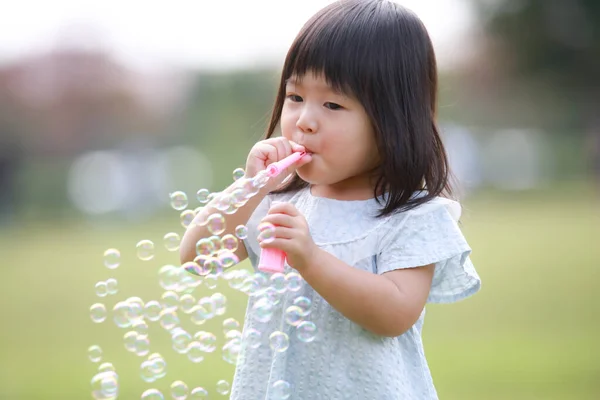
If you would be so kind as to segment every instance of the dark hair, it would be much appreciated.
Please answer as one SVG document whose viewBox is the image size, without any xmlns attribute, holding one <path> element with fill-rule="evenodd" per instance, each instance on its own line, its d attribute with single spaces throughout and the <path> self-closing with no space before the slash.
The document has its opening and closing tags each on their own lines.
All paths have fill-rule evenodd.
<svg viewBox="0 0 600 400">
<path fill-rule="evenodd" d="M 379 199 L 384 192 L 385 206 L 381 209 L 378 216 L 388 215 L 394 212 L 412 209 L 440 195 L 451 196 L 452 190 L 449 182 L 450 174 L 447 156 L 435 122 L 437 102 L 437 67 L 432 43 L 424 25 L 414 13 L 399 5 L 387 0 L 342 0 L 331 4 L 314 15 L 302 28 L 287 53 L 271 118 L 265 137 L 271 137 L 279 124 L 285 97 L 286 80 L 293 75 L 301 78 L 308 72 L 323 74 L 330 87 L 354 96 L 362 104 L 373 125 L 381 163 L 374 172 L 376 179 L 374 196 Z M 296 174 L 278 193 L 294 191 L 309 185 Z M 418 191 L 424 191 L 423 196 L 412 196 Z"/>
</svg>

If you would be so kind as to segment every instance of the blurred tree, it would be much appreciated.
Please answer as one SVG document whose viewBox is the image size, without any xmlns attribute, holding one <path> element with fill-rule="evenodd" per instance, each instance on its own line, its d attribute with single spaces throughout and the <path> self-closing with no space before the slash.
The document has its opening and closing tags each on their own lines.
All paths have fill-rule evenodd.
<svg viewBox="0 0 600 400">
<path fill-rule="evenodd" d="M 483 21 L 485 31 L 494 51 L 499 51 L 506 64 L 507 72 L 512 80 L 537 82 L 544 90 L 543 96 L 549 95 L 557 97 L 558 102 L 565 106 L 562 111 L 574 130 L 587 133 L 586 149 L 591 155 L 595 169 L 600 177 L 600 0 L 489 0 L 485 1 L 473 0 L 473 4 Z M 543 103 L 549 100 L 545 98 L 539 100 Z"/>
<path fill-rule="evenodd" d="M 252 145 L 262 138 L 266 128 L 277 89 L 278 72 L 269 70 L 248 70 L 229 73 L 199 73 L 188 104 L 182 135 L 182 141 L 197 148 L 210 160 L 214 172 L 213 189 L 220 190 L 232 180 L 233 168 L 244 167 L 247 154 Z"/>
</svg>

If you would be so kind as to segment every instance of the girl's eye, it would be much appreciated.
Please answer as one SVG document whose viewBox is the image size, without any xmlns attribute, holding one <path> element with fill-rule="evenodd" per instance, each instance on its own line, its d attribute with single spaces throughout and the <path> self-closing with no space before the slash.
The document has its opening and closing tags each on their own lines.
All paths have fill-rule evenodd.
<svg viewBox="0 0 600 400">
<path fill-rule="evenodd" d="M 294 102 L 302 102 L 303 98 L 297 95 L 291 94 L 292 95 L 288 95 L 287 98 Z"/>
<path fill-rule="evenodd" d="M 326 102 L 328 103 L 325 103 L 325 107 L 330 109 L 333 110 L 339 110 L 343 108 L 343 107 L 338 104 L 330 102 Z"/>
</svg>

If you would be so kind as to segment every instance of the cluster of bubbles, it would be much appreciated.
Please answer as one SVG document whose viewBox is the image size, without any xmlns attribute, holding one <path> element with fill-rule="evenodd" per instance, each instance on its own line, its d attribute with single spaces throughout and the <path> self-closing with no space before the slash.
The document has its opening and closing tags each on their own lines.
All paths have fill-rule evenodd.
<svg viewBox="0 0 600 400">
<path fill-rule="evenodd" d="M 243 269 L 228 269 L 240 262 L 235 254 L 240 241 L 248 238 L 248 228 L 243 225 L 237 226 L 232 233 L 226 234 L 226 220 L 222 214 L 233 214 L 263 187 L 268 181 L 267 173 L 259 173 L 253 178 L 245 178 L 243 169 L 237 168 L 233 174 L 236 184 L 230 192 L 212 193 L 202 188 L 195 195 L 201 204 L 211 203 L 220 212 L 209 215 L 202 221 L 194 221 L 203 206 L 190 210 L 187 195 L 179 190 L 170 194 L 171 207 L 180 212 L 180 224 L 186 229 L 193 223 L 206 226 L 212 236 L 197 241 L 195 259 L 180 266 L 164 265 L 158 271 L 159 286 L 164 290 L 159 299 L 145 301 L 138 297 L 130 297 L 115 304 L 110 313 L 113 324 L 124 330 L 123 345 L 127 351 L 141 358 L 139 375 L 144 382 L 152 383 L 167 376 L 167 361 L 158 353 L 152 353 L 149 335 L 149 324 L 156 323 L 170 336 L 172 349 L 185 356 L 193 363 L 201 363 L 206 355 L 217 351 L 217 336 L 213 333 L 199 328 L 207 321 L 227 313 L 227 297 L 219 291 L 197 297 L 197 288 L 204 287 L 212 291 L 217 288 L 218 279 L 225 280 L 228 286 L 254 298 L 252 314 L 258 322 L 268 322 L 272 317 L 284 294 L 294 294 L 300 291 L 303 283 L 302 277 L 297 272 L 266 274 L 259 272 L 253 273 Z M 238 362 L 242 345 L 257 349 L 267 341 L 273 352 L 286 352 L 290 342 L 289 335 L 281 330 L 268 333 L 268 338 L 258 329 L 248 328 L 242 334 L 240 321 L 226 317 L 221 325 L 225 341 L 219 350 L 224 361 L 234 365 Z M 117 399 L 119 390 L 119 378 L 113 365 L 102 361 L 102 349 L 97 344 L 88 348 L 89 360 L 100 365 L 91 382 L 93 399 Z M 317 326 L 310 320 L 311 300 L 298 294 L 284 313 L 284 321 L 293 328 L 298 339 L 306 343 L 313 342 L 317 333 Z M 183 381 L 177 380 L 170 385 L 170 394 L 173 399 L 208 399 L 208 391 L 202 387 L 189 388 Z M 143 261 L 153 260 L 156 251 L 154 241 L 142 240 L 136 244 L 136 256 Z M 95 284 L 96 295 L 101 298 L 119 293 L 117 282 L 113 277 Z M 272 385 L 271 390 L 276 399 L 287 400 L 291 394 L 291 384 L 280 379 Z M 104 265 L 111 270 L 118 268 L 121 262 L 120 250 L 110 248 L 104 252 Z M 101 323 L 108 319 L 108 312 L 104 303 L 95 303 L 89 308 L 92 322 Z M 163 238 L 164 249 L 173 252 L 179 250 L 181 238 L 179 234 L 170 231 Z M 261 224 L 258 228 L 260 241 L 273 240 L 275 227 L 270 224 Z M 165 395 L 158 389 L 152 388 L 143 392 L 140 399 L 149 400 L 165 399 Z M 220 379 L 216 384 L 217 393 L 224 396 L 229 393 L 230 383 Z M 183 327 L 182 318 L 187 318 L 198 330 L 190 332 Z"/>
</svg>

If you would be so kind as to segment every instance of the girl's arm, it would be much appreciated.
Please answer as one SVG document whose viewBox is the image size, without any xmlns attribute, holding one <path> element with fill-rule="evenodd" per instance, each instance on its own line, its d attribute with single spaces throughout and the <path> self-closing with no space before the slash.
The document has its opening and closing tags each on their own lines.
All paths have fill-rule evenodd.
<svg viewBox="0 0 600 400">
<path fill-rule="evenodd" d="M 397 336 L 407 331 L 418 319 L 426 304 L 432 281 L 434 269 L 434 264 L 419 267 L 396 270 L 379 275 L 354 268 L 322 249 L 317 249 L 310 261 L 301 272 L 304 279 L 334 308 L 346 317 L 366 329 L 378 335 L 392 337 Z"/>
</svg>

